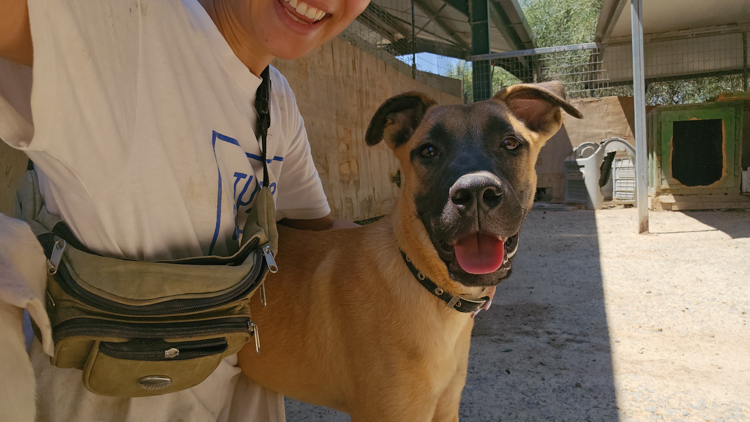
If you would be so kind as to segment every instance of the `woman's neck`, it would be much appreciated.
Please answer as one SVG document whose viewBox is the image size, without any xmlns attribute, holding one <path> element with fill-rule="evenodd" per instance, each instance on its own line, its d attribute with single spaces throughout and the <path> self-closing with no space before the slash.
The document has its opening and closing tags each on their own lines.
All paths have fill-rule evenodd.
<svg viewBox="0 0 750 422">
<path fill-rule="evenodd" d="M 232 0 L 198 0 L 212 19 L 214 23 L 235 54 L 240 60 L 254 75 L 259 76 L 264 69 L 270 64 L 274 57 L 262 49 L 259 44 L 245 29 L 242 24 L 242 16 L 247 17 L 249 12 L 242 7 L 248 2 L 232 2 Z"/>
</svg>

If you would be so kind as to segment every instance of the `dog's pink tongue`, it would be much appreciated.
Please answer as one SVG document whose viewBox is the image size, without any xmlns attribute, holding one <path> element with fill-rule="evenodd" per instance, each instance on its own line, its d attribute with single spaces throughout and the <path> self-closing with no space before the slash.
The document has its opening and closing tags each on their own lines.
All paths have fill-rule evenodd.
<svg viewBox="0 0 750 422">
<path fill-rule="evenodd" d="M 454 246 L 457 260 L 462 269 L 468 273 L 475 274 L 485 274 L 494 272 L 499 269 L 503 262 L 504 254 L 504 242 L 496 236 L 478 233 L 460 239 Z"/>
</svg>

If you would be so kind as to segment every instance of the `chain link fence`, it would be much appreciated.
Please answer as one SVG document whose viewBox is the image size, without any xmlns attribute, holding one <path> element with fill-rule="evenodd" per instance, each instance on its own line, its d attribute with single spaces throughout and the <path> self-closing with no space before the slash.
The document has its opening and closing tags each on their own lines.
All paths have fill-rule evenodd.
<svg viewBox="0 0 750 422">
<path fill-rule="evenodd" d="M 472 63 L 457 59 L 465 56 L 470 33 L 457 32 L 446 25 L 452 20 L 443 13 L 446 3 L 434 11 L 424 1 L 378 0 L 369 4 L 365 11 L 343 35 L 345 39 L 382 58 L 390 59 L 390 63 L 416 79 L 429 80 L 431 86 L 464 97 L 465 102 L 473 102 L 473 84 L 478 83 L 493 92 L 516 83 L 558 80 L 563 83 L 570 98 L 583 98 L 633 95 L 631 44 L 629 39 L 610 39 L 607 45 L 582 44 L 570 48 L 558 47 L 510 52 L 491 60 L 490 72 L 473 77 Z M 748 57 L 747 28 L 735 28 L 733 32 L 676 34 L 669 37 L 646 39 L 644 50 L 648 105 L 682 104 L 702 102 L 722 94 L 748 90 Z M 458 93 L 455 82 L 445 78 L 460 79 L 464 87 Z"/>
<path fill-rule="evenodd" d="M 687 104 L 703 102 L 724 94 L 748 90 L 748 54 L 747 31 L 734 33 L 649 40 L 644 45 L 647 105 Z M 568 46 L 567 51 L 559 51 L 537 54 L 532 51 L 507 53 L 505 57 L 492 60 L 493 68 L 499 75 L 492 78 L 492 89 L 496 90 L 513 83 L 558 80 L 564 83 L 569 98 L 583 98 L 613 96 L 633 96 L 631 43 L 629 39 L 605 45 L 591 44 Z M 567 49 L 559 46 L 559 50 Z"/>
<path fill-rule="evenodd" d="M 457 60 L 453 57 L 460 56 L 468 46 L 464 40 L 470 34 L 460 33 L 452 29 L 445 23 L 452 19 L 441 14 L 447 3 L 434 10 L 426 3 L 421 1 L 387 0 L 379 0 L 370 3 L 364 12 L 347 29 L 341 36 L 345 40 L 386 61 L 401 71 L 438 89 L 461 97 L 460 87 L 457 91 L 455 80 L 443 80 L 454 71 Z M 443 53 L 433 54 L 425 52 Z"/>
</svg>

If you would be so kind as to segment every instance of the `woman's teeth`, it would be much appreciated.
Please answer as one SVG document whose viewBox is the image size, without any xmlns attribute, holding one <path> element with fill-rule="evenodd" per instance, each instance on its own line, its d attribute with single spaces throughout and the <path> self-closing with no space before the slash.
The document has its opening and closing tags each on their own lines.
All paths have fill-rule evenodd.
<svg viewBox="0 0 750 422">
<path fill-rule="evenodd" d="M 325 12 L 317 9 L 300 0 L 283 0 L 285 1 L 300 14 L 316 22 L 322 19 L 326 14 Z M 300 21 L 297 17 L 292 14 L 290 14 L 294 19 L 303 23 L 308 23 Z"/>
</svg>

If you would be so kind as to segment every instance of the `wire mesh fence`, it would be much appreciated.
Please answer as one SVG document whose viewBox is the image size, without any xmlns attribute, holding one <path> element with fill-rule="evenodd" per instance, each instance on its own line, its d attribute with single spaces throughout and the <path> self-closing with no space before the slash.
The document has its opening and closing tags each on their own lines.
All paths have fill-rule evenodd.
<svg viewBox="0 0 750 422">
<path fill-rule="evenodd" d="M 493 67 L 497 75 L 494 79 L 493 89 L 497 90 L 516 83 L 529 82 L 541 82 L 555 80 L 562 81 L 570 98 L 599 97 L 599 91 L 609 88 L 606 72 L 602 65 L 601 52 L 599 46 L 590 48 L 529 55 L 521 57 L 512 57 L 493 60 Z"/>
<path fill-rule="evenodd" d="M 446 3 L 434 11 L 426 2 L 403 0 L 379 0 L 370 3 L 366 9 L 347 30 L 345 36 L 357 38 L 368 43 L 370 48 L 384 52 L 410 66 L 414 73 L 425 72 L 443 76 L 449 74 L 456 60 L 452 58 L 460 54 L 461 50 L 467 47 L 465 38 L 470 36 L 450 28 L 445 22 L 452 19 L 443 13 Z M 443 54 L 425 54 L 426 51 L 445 53 Z"/>
<path fill-rule="evenodd" d="M 487 66 L 481 67 L 482 74 L 473 75 L 473 63 L 460 60 L 470 50 L 471 33 L 454 30 L 459 19 L 449 14 L 445 2 L 437 9 L 423 0 L 377 0 L 370 3 L 366 10 L 346 32 L 345 36 L 370 50 L 399 61 L 402 71 L 418 79 L 434 75 L 431 85 L 438 88 L 442 85 L 457 86 L 446 81 L 446 77 L 461 80 L 465 102 L 473 102 L 474 84 L 493 92 L 516 83 L 558 80 L 563 83 L 570 98 L 583 98 L 633 95 L 631 43 L 629 39 L 612 39 L 606 44 L 582 44 L 580 48 L 541 52 L 530 50 L 505 53 L 503 57 L 493 58 L 487 73 Z M 647 100 L 649 105 L 694 103 L 708 100 L 722 94 L 748 90 L 748 26 L 721 32 L 688 31 L 666 37 L 647 39 L 644 47 Z"/>
<path fill-rule="evenodd" d="M 724 94 L 748 90 L 748 53 L 747 32 L 731 33 L 649 41 L 644 45 L 646 89 L 647 104 L 652 105 L 683 104 L 703 102 Z M 493 60 L 493 67 L 506 76 L 493 78 L 493 89 L 498 89 L 513 83 L 558 80 L 563 83 L 570 98 L 580 98 L 633 95 L 631 40 L 622 41 L 604 46 L 594 44 L 583 49 L 512 57 Z"/>
<path fill-rule="evenodd" d="M 747 81 L 747 32 L 728 33 L 687 37 L 687 36 L 647 41 L 644 46 L 644 64 L 647 104 L 652 105 L 684 104 L 703 102 L 722 94 L 748 90 Z M 603 66 L 608 69 L 609 89 L 602 93 L 609 95 L 632 96 L 632 57 L 630 43 L 620 42 L 608 46 Z"/>
</svg>

